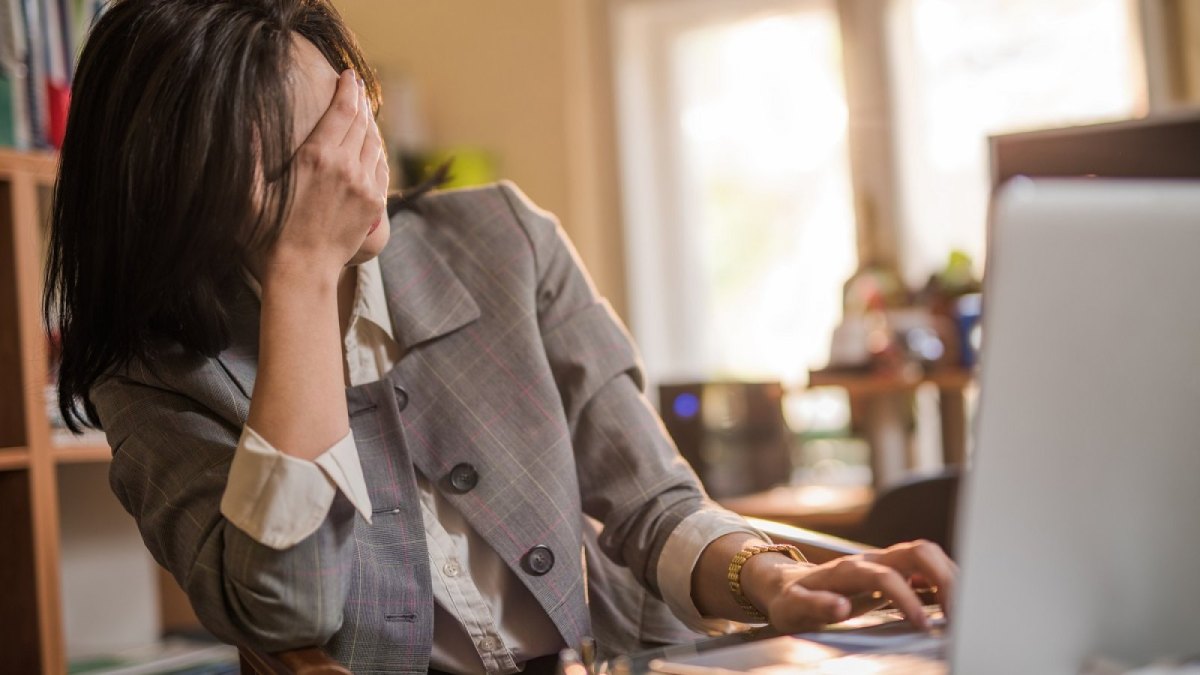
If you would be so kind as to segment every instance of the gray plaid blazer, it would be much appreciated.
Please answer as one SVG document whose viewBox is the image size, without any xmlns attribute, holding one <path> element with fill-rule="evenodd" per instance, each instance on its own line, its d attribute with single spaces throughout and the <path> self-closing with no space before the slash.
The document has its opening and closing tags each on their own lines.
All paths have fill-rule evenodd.
<svg viewBox="0 0 1200 675">
<path fill-rule="evenodd" d="M 165 344 L 152 367 L 138 361 L 98 382 L 90 392 L 113 452 L 111 487 L 137 523 L 149 551 L 182 584 L 204 625 L 223 640 L 273 650 L 320 645 L 357 673 L 422 672 L 428 667 L 434 617 L 430 575 L 414 470 L 423 471 L 525 583 L 570 646 L 590 634 L 614 652 L 695 637 L 666 611 L 658 593 L 657 562 L 666 538 L 685 516 L 712 506 L 642 394 L 639 362 L 629 336 L 596 291 L 556 221 L 509 184 L 436 194 L 391 218 L 392 239 L 379 258 L 394 330 L 405 356 L 379 382 L 347 388 L 349 412 L 375 514 L 368 525 L 339 494 L 321 528 L 293 548 L 279 551 L 263 546 L 224 520 L 218 508 L 235 448 L 247 414 L 257 366 L 259 303 L 248 287 L 232 304 L 232 344 L 214 359 Z"/>
</svg>

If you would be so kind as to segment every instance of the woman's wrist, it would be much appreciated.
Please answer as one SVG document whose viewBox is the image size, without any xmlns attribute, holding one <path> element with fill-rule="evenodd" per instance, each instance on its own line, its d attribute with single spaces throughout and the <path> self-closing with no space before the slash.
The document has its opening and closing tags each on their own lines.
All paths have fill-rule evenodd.
<svg viewBox="0 0 1200 675">
<path fill-rule="evenodd" d="M 262 264 L 259 278 L 265 295 L 270 291 L 286 290 L 303 294 L 311 294 L 336 293 L 338 282 L 343 266 L 318 260 L 307 259 L 300 256 L 288 256 L 280 255 L 269 258 Z"/>
<path fill-rule="evenodd" d="M 765 616 L 771 600 L 779 596 L 789 586 L 802 576 L 804 571 L 811 566 L 796 561 L 786 554 L 777 552 L 767 552 L 752 556 L 743 564 L 740 575 L 742 592 L 746 599 Z"/>
</svg>

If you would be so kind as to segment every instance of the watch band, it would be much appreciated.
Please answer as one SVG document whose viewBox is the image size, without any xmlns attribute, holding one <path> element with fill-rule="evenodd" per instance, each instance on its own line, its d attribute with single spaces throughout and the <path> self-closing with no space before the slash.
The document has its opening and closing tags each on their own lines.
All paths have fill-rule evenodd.
<svg viewBox="0 0 1200 675">
<path fill-rule="evenodd" d="M 769 619 L 747 599 L 743 593 L 740 578 L 740 574 L 743 566 L 750 558 L 761 553 L 775 552 L 784 553 L 800 564 L 809 562 L 796 547 L 791 545 L 752 545 L 744 548 L 733 556 L 728 568 L 727 577 L 730 590 L 735 600 L 744 612 L 756 620 L 765 622 Z"/>
</svg>

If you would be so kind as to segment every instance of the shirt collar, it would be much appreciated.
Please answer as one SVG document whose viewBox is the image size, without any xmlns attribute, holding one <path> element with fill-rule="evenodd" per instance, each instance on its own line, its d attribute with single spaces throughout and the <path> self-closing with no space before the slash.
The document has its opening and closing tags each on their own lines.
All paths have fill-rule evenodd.
<svg viewBox="0 0 1200 675">
<path fill-rule="evenodd" d="M 351 317 L 351 321 L 361 318 L 373 323 L 387 334 L 390 339 L 395 340 L 385 292 L 382 280 L 380 264 L 377 256 L 358 266 L 358 274 L 355 298 Z"/>
<path fill-rule="evenodd" d="M 395 340 L 378 258 L 375 257 L 357 266 L 357 283 L 349 322 L 351 326 L 360 319 L 370 322 L 385 332 L 389 338 Z M 261 284 L 247 268 L 243 266 L 242 271 L 244 280 L 261 302 L 262 291 Z"/>
</svg>

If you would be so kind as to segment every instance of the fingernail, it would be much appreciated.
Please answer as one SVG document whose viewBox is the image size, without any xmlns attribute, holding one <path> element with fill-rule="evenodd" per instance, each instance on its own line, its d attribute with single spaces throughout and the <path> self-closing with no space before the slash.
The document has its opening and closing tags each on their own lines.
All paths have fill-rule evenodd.
<svg viewBox="0 0 1200 675">
<path fill-rule="evenodd" d="M 849 617 L 851 606 L 849 600 L 843 597 L 837 600 L 834 607 L 834 613 L 835 621 L 841 621 Z"/>
</svg>

